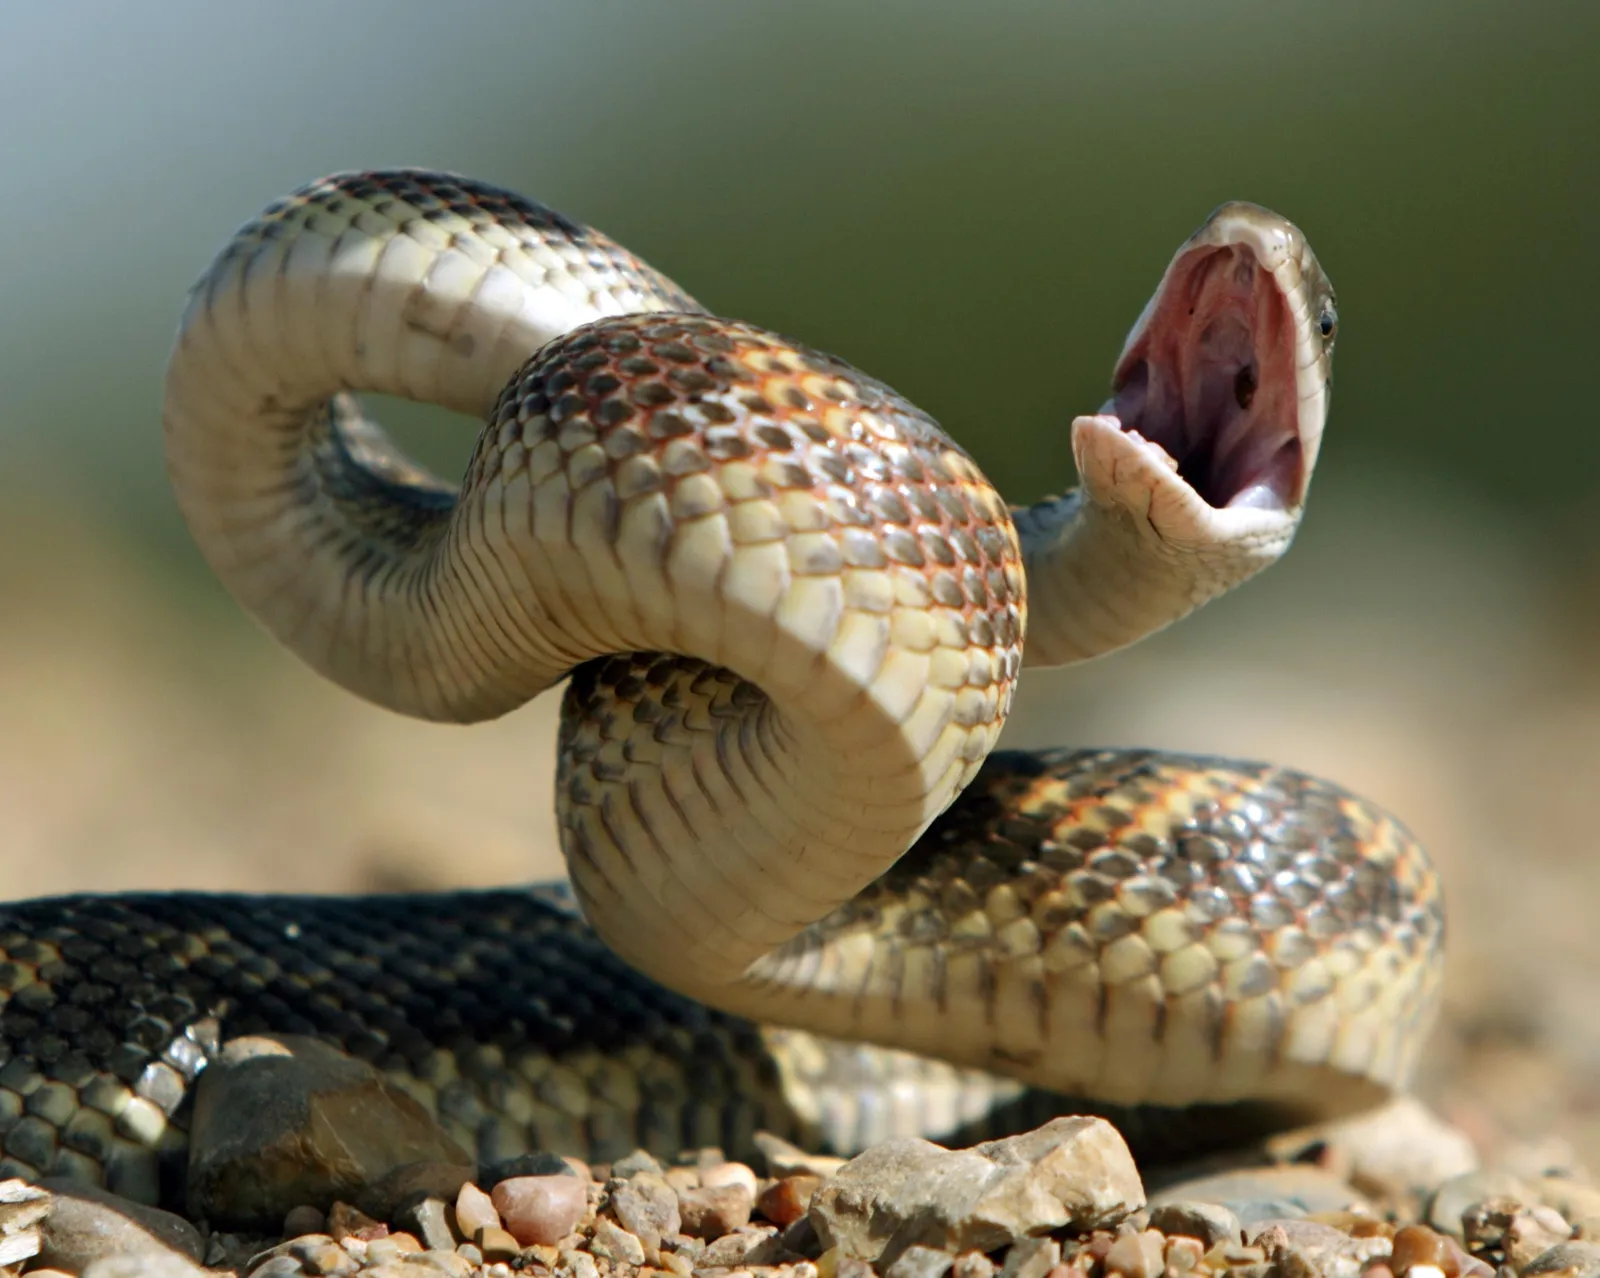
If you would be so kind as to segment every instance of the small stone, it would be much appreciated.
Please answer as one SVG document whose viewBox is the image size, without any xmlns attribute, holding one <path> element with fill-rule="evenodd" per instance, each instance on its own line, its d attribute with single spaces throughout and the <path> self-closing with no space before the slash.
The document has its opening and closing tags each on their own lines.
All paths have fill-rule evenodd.
<svg viewBox="0 0 1600 1278">
<path fill-rule="evenodd" d="M 701 1185 L 707 1188 L 719 1188 L 729 1185 L 738 1185 L 747 1189 L 750 1197 L 754 1202 L 759 1190 L 758 1180 L 750 1166 L 739 1162 L 725 1162 L 701 1170 Z"/>
<path fill-rule="evenodd" d="M 810 1154 L 769 1132 L 762 1131 L 755 1134 L 754 1143 L 764 1160 L 768 1174 L 778 1178 L 798 1174 L 814 1175 L 820 1180 L 826 1180 L 837 1172 L 848 1160 L 831 1156 Z"/>
<path fill-rule="evenodd" d="M 378 1182 L 397 1168 L 417 1162 L 445 1163 L 472 1170 L 475 1164 L 419 1103 L 374 1068 L 317 1039 L 287 1034 L 234 1039 L 203 1072 L 195 1085 L 188 1170 L 189 1210 L 225 1226 L 270 1228 L 277 1225 L 293 1206 L 355 1199 L 358 1190 Z"/>
<path fill-rule="evenodd" d="M 293 1238 L 304 1234 L 323 1233 L 326 1227 L 326 1219 L 323 1212 L 317 1208 L 308 1204 L 302 1204 L 290 1209 L 285 1215 L 282 1228 L 285 1238 Z"/>
<path fill-rule="evenodd" d="M 1516 1269 L 1525 1270 L 1532 1262 L 1558 1244 L 1568 1241 L 1572 1235 L 1572 1228 L 1560 1213 L 1542 1204 L 1537 1204 L 1516 1213 L 1506 1229 L 1502 1243 L 1507 1261 Z"/>
<path fill-rule="evenodd" d="M 1493 1199 L 1511 1199 L 1518 1203 L 1536 1202 L 1536 1196 L 1530 1186 L 1520 1178 L 1504 1172 L 1494 1171 L 1478 1171 L 1451 1178 L 1438 1186 L 1429 1201 L 1425 1215 L 1427 1223 L 1436 1230 L 1463 1238 L 1463 1216 L 1469 1209 Z"/>
<path fill-rule="evenodd" d="M 583 1181 L 570 1173 L 544 1176 L 517 1177 L 505 1180 L 496 1185 L 491 1196 L 492 1204 L 506 1228 L 522 1245 L 555 1244 L 572 1232 L 588 1213 L 587 1187 Z M 456 1210 L 460 1219 L 460 1202 Z"/>
<path fill-rule="evenodd" d="M 1541 1176 L 1534 1186 L 1541 1203 L 1558 1211 L 1584 1238 L 1600 1233 L 1600 1188 L 1585 1181 L 1562 1175 Z"/>
<path fill-rule="evenodd" d="M 940 1278 L 952 1268 L 953 1258 L 949 1252 L 919 1245 L 915 1245 L 905 1249 L 884 1272 L 884 1278 Z"/>
<path fill-rule="evenodd" d="M 1423 1225 L 1408 1225 L 1399 1229 L 1393 1238 L 1389 1264 L 1399 1274 L 1418 1264 L 1440 1266 L 1447 1255 L 1444 1236 Z"/>
<path fill-rule="evenodd" d="M 299 1260 L 289 1255 L 274 1255 L 248 1270 L 249 1278 L 303 1278 L 305 1272 Z"/>
<path fill-rule="evenodd" d="M 1600 1244 L 1580 1241 L 1569 1241 L 1552 1247 L 1532 1261 L 1522 1272 L 1523 1278 L 1537 1278 L 1541 1275 L 1559 1275 L 1563 1278 L 1600 1278 Z"/>
<path fill-rule="evenodd" d="M 802 1217 L 779 1232 L 776 1239 L 777 1245 L 785 1255 L 796 1257 L 814 1258 L 821 1254 L 822 1248 L 808 1217 Z"/>
<path fill-rule="evenodd" d="M 1099 1118 L 1061 1117 L 1032 1132 L 954 1152 L 925 1141 L 901 1139 L 882 1142 L 850 1161 L 816 1193 L 808 1215 L 823 1246 L 859 1259 L 888 1266 L 905 1247 L 920 1244 L 942 1249 L 992 1251 L 1035 1234 L 1064 1229 L 1079 1231 L 1113 1226 L 1145 1204 L 1142 1185 L 1125 1141 L 1112 1125 Z"/>
<path fill-rule="evenodd" d="M 52 1202 L 49 1191 L 16 1178 L 0 1183 L 0 1235 L 15 1237 L 33 1230 L 50 1214 Z M 2 1263 L 15 1263 L 10 1258 Z M 18 1253 L 16 1259 L 27 1258 Z"/>
<path fill-rule="evenodd" d="M 456 1196 L 455 1211 L 458 1228 L 463 1235 L 470 1238 L 483 1228 L 498 1228 L 501 1224 L 500 1216 L 490 1196 L 476 1185 L 469 1182 L 463 1185 Z"/>
<path fill-rule="evenodd" d="M 176 1273 L 186 1263 L 191 1273 L 201 1272 L 197 1263 L 205 1253 L 199 1233 L 188 1221 L 165 1211 L 135 1203 L 108 1192 L 52 1177 L 40 1183 L 51 1194 L 52 1210 L 39 1226 L 39 1247 L 37 1253 L 40 1264 L 79 1273 L 100 1258 L 129 1257 L 148 1260 L 151 1265 L 164 1264 Z"/>
<path fill-rule="evenodd" d="M 367 1244 L 365 1261 L 368 1265 L 379 1264 L 398 1260 L 405 1256 L 419 1253 L 423 1250 L 417 1240 L 409 1234 L 399 1233 L 372 1240 Z"/>
<path fill-rule="evenodd" d="M 616 1262 L 638 1266 L 645 1264 L 645 1249 L 640 1239 L 607 1218 L 602 1217 L 596 1220 L 591 1247 L 594 1256 Z"/>
<path fill-rule="evenodd" d="M 1199 1239 L 1191 1236 L 1178 1235 L 1168 1237 L 1165 1251 L 1166 1267 L 1176 1274 L 1187 1273 L 1196 1270 L 1209 1247 Z"/>
<path fill-rule="evenodd" d="M 1440 1235 L 1444 1240 L 1447 1251 L 1447 1258 L 1442 1267 L 1448 1278 L 1494 1278 L 1494 1268 L 1483 1260 L 1470 1254 L 1455 1238 L 1449 1235 Z"/>
<path fill-rule="evenodd" d="M 654 1251 L 660 1247 L 663 1237 L 678 1233 L 682 1226 L 678 1195 L 663 1176 L 643 1171 L 626 1181 L 611 1181 L 609 1188 L 610 1206 L 620 1224 L 640 1239 L 648 1250 Z"/>
<path fill-rule="evenodd" d="M 329 1210 L 327 1221 L 327 1232 L 334 1241 L 342 1243 L 345 1239 L 353 1237 L 366 1241 L 385 1236 L 388 1232 L 387 1226 L 378 1222 L 354 1207 L 342 1201 L 336 1201 Z"/>
<path fill-rule="evenodd" d="M 1292 1218 L 1268 1223 L 1260 1229 L 1253 1241 L 1255 1247 L 1265 1252 L 1268 1262 L 1280 1278 L 1357 1278 L 1369 1261 L 1389 1257 L 1391 1240 L 1379 1232 L 1360 1239 L 1330 1224 L 1299 1218 Z M 1426 1230 L 1433 1239 L 1439 1239 L 1440 1251 L 1418 1250 L 1421 1255 L 1443 1255 L 1443 1240 Z M 1418 1239 L 1415 1245 L 1420 1249 L 1426 1249 L 1426 1240 Z"/>
<path fill-rule="evenodd" d="M 1268 1222 L 1350 1210 L 1372 1213 L 1372 1206 L 1365 1197 L 1336 1175 L 1315 1167 L 1283 1166 L 1220 1172 L 1175 1182 L 1151 1196 L 1151 1209 L 1176 1201 L 1204 1202 L 1224 1206 L 1234 1213 L 1243 1228 L 1254 1229 Z"/>
<path fill-rule="evenodd" d="M 532 1152 L 523 1154 L 488 1165 L 481 1169 L 478 1176 L 478 1182 L 490 1190 L 503 1180 L 527 1176 L 570 1175 L 580 1175 L 574 1164 L 577 1160 L 571 1160 L 546 1152 Z M 588 1179 L 586 1167 L 582 1178 Z"/>
<path fill-rule="evenodd" d="M 992 1260 L 983 1252 L 973 1250 L 960 1252 L 954 1259 L 952 1270 L 952 1278 L 994 1278 L 997 1268 Z"/>
<path fill-rule="evenodd" d="M 757 1208 L 766 1219 L 781 1227 L 787 1227 L 806 1213 L 821 1182 L 815 1175 L 799 1174 L 785 1177 L 774 1182 L 757 1199 Z"/>
<path fill-rule="evenodd" d="M 639 1149 L 612 1164 L 611 1176 L 620 1179 L 627 1179 L 641 1172 L 649 1172 L 659 1176 L 663 1169 L 655 1157 L 643 1149 Z"/>
<path fill-rule="evenodd" d="M 343 1247 L 332 1241 L 324 1240 L 302 1247 L 295 1247 L 292 1252 L 300 1262 L 305 1274 L 342 1278 L 346 1275 L 355 1273 L 360 1267 L 359 1262 Z"/>
<path fill-rule="evenodd" d="M 560 1252 L 560 1265 L 574 1278 L 600 1278 L 598 1267 L 593 1257 L 586 1252 L 574 1249 Z"/>
<path fill-rule="evenodd" d="M 1152 1206 L 1149 1217 L 1150 1226 L 1168 1235 L 1179 1235 L 1201 1241 L 1207 1250 L 1223 1242 L 1239 1242 L 1243 1240 L 1243 1229 L 1238 1217 L 1227 1207 L 1219 1204 L 1189 1199 L 1179 1199 Z"/>
<path fill-rule="evenodd" d="M 516 1238 L 506 1230 L 498 1227 L 491 1226 L 478 1229 L 474 1237 L 474 1242 L 485 1262 L 508 1261 L 515 1258 L 520 1252 L 521 1248 Z"/>
<path fill-rule="evenodd" d="M 1571 1238 L 1572 1228 L 1560 1213 L 1542 1204 L 1528 1205 L 1516 1198 L 1502 1197 L 1478 1201 L 1460 1214 L 1462 1238 L 1475 1253 L 1501 1252 L 1512 1267 L 1520 1270 L 1550 1248 Z"/>
<path fill-rule="evenodd" d="M 1001 1278 L 1044 1278 L 1061 1261 L 1060 1243 L 1050 1238 L 1027 1238 L 1013 1244 L 1009 1249 L 1001 1269 Z M 1150 1278 L 1156 1278 L 1160 1274 L 1158 1269 Z"/>
<path fill-rule="evenodd" d="M 700 1187 L 701 1183 L 699 1168 L 680 1166 L 674 1166 L 666 1169 L 663 1174 L 666 1181 L 675 1191 Z"/>
<path fill-rule="evenodd" d="M 710 1239 L 721 1237 L 748 1223 L 754 1206 L 754 1195 L 742 1182 L 715 1187 L 704 1186 L 677 1194 L 683 1232 L 694 1237 Z"/>
<path fill-rule="evenodd" d="M 1129 1278 L 1159 1278 L 1165 1267 L 1164 1237 L 1154 1229 L 1136 1232 L 1128 1230 L 1118 1235 L 1104 1257 L 1104 1265 L 1107 1272 L 1121 1274 Z"/>
<path fill-rule="evenodd" d="M 36 1257 L 42 1249 L 42 1237 L 39 1229 L 23 1227 L 7 1233 L 0 1239 L 0 1266 L 11 1267 Z"/>
<path fill-rule="evenodd" d="M 212 1278 L 207 1272 L 185 1258 L 172 1252 L 163 1256 L 149 1255 L 142 1256 L 122 1254 L 110 1255 L 94 1261 L 81 1271 L 81 1278 L 198 1278 Z"/>
<path fill-rule="evenodd" d="M 696 1270 L 772 1263 L 776 1258 L 778 1247 L 776 1229 L 770 1226 L 746 1226 L 744 1229 L 728 1234 L 705 1245 L 695 1263 Z"/>
<path fill-rule="evenodd" d="M 451 1250 L 456 1244 L 455 1231 L 451 1228 L 452 1207 L 441 1199 L 429 1197 L 417 1200 L 405 1206 L 398 1214 L 399 1223 L 414 1231 L 428 1250 Z"/>
</svg>

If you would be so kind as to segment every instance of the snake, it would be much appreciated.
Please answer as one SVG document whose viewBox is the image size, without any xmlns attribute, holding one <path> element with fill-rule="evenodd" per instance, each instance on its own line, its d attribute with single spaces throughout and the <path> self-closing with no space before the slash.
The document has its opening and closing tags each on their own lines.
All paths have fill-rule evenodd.
<svg viewBox="0 0 1600 1278">
<path fill-rule="evenodd" d="M 967 451 L 909 399 L 840 359 L 747 322 L 721 317 L 601 232 L 515 193 L 459 175 L 404 169 L 339 173 L 274 202 L 230 239 L 191 289 L 167 370 L 163 422 L 167 474 L 199 552 L 241 606 L 310 668 L 380 708 L 447 724 L 489 720 L 563 683 L 554 802 L 567 877 L 561 884 L 394 896 L 79 894 L 0 906 L 0 1174 L 74 1178 L 150 1203 L 180 1195 L 195 1093 L 225 1042 L 260 1031 L 318 1036 L 382 1072 L 482 1160 L 539 1150 L 597 1159 L 715 1144 L 739 1155 L 763 1130 L 845 1151 L 908 1130 L 940 1137 L 1075 1106 L 1176 1116 L 1259 1105 L 1278 1115 L 1352 1112 L 1407 1086 L 1439 1001 L 1445 914 L 1436 870 L 1399 819 L 1336 785 L 1281 766 L 1135 749 L 996 749 L 1024 672 L 1090 660 L 1164 628 L 1280 559 L 1298 530 L 1328 415 L 1337 314 L 1332 286 L 1300 229 L 1256 204 L 1223 204 L 1178 248 L 1114 362 L 1110 398 L 1066 427 L 1077 486 L 1026 507 L 1005 502 Z M 415 463 L 366 412 L 363 392 L 435 404 L 484 422 L 459 485 Z M 975 368 L 999 400 L 1018 369 Z"/>
</svg>

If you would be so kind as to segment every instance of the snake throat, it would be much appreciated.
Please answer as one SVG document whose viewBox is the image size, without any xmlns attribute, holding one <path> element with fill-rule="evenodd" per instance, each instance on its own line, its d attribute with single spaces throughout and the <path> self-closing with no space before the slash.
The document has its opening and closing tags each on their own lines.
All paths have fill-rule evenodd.
<svg viewBox="0 0 1600 1278">
<path fill-rule="evenodd" d="M 1181 475 L 1208 505 L 1218 509 L 1240 506 L 1286 509 L 1304 484 L 1304 454 L 1299 431 L 1294 318 L 1282 287 L 1247 243 L 1199 247 L 1180 255 L 1157 299 L 1119 362 L 1108 412 L 1117 415 L 1124 428 L 1168 453 Z"/>
</svg>

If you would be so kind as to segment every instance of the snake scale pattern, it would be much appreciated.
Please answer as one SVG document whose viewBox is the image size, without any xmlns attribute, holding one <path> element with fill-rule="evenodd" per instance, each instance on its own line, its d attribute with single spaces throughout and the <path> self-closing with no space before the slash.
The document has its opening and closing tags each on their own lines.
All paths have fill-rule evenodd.
<svg viewBox="0 0 1600 1278">
<path fill-rule="evenodd" d="M 169 475 L 202 554 L 246 609 L 313 668 L 383 707 L 444 722 L 503 714 L 565 679 L 556 805 L 569 886 L 389 897 L 74 896 L 0 906 L 0 1174 L 69 1176 L 151 1202 L 180 1195 L 192 1087 L 223 1040 L 257 1030 L 315 1034 L 382 1068 L 485 1160 L 537 1148 L 604 1159 L 635 1147 L 748 1149 L 757 1129 L 846 1149 L 909 1130 L 955 1139 L 1085 1106 L 1127 1114 L 1348 1111 L 1405 1085 L 1437 1003 L 1445 918 L 1435 871 L 1399 821 L 1333 785 L 1283 768 L 1135 750 L 992 752 L 1024 667 L 1069 664 L 1136 642 L 1277 560 L 1297 529 L 1326 418 L 1336 314 L 1328 281 L 1297 228 L 1254 205 L 1224 205 L 1178 251 L 1117 360 L 1108 404 L 1070 425 L 1078 489 L 1012 510 L 938 424 L 883 383 L 790 339 L 708 313 L 677 286 L 598 232 L 515 195 L 460 177 L 400 170 L 336 175 L 276 203 L 231 239 L 192 291 L 168 373 L 165 430 Z M 352 395 L 397 393 L 487 421 L 459 489 L 404 458 Z"/>
</svg>

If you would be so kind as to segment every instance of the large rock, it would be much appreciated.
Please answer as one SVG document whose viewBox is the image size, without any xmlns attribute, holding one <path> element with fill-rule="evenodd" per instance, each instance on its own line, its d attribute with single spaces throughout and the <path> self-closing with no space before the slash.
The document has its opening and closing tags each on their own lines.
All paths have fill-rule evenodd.
<svg viewBox="0 0 1600 1278">
<path fill-rule="evenodd" d="M 815 1194 L 809 1217 L 824 1248 L 838 1247 L 843 1255 L 888 1267 L 909 1247 L 920 1245 L 944 1250 L 989 1252 L 1022 1239 L 1066 1227 L 1080 1231 L 1113 1226 L 1145 1204 L 1144 1190 L 1127 1145 L 1113 1126 L 1099 1118 L 1071 1117 L 1057 1119 L 1032 1132 L 954 1152 L 923 1140 L 905 1139 L 883 1142 L 848 1162 Z"/>
<path fill-rule="evenodd" d="M 354 1201 L 373 1214 L 386 1215 L 393 1204 L 370 1201 L 372 1186 L 387 1184 L 408 1195 L 417 1191 L 406 1169 L 422 1168 L 432 1193 L 450 1193 L 477 1170 L 475 1162 L 418 1103 L 373 1068 L 316 1039 L 292 1035 L 272 1035 L 232 1040 L 200 1077 L 196 1087 L 188 1172 L 188 1204 L 192 1213 L 234 1228 L 272 1228 L 296 1205 L 309 1204 L 325 1209 L 337 1200 Z"/>
</svg>

